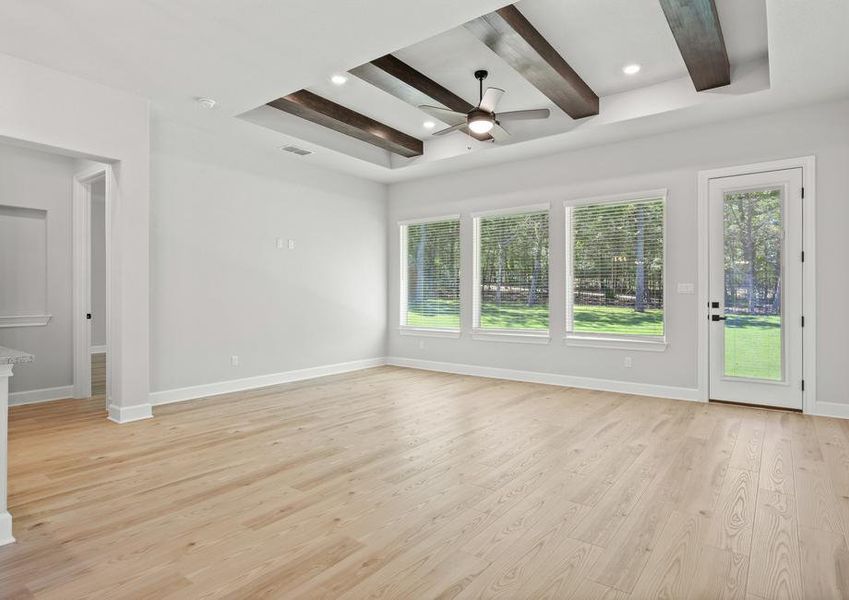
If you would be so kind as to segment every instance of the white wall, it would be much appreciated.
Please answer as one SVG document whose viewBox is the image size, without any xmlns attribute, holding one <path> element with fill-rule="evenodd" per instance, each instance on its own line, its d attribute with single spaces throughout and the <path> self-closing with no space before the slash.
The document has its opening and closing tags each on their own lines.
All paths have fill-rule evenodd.
<svg viewBox="0 0 849 600">
<path fill-rule="evenodd" d="M 91 247 L 91 268 L 90 272 L 91 290 L 91 346 L 101 346 L 106 344 L 106 242 L 105 199 L 105 180 L 101 179 L 91 183 L 91 214 L 90 225 Z"/>
<path fill-rule="evenodd" d="M 10 382 L 10 392 L 19 392 L 72 385 L 72 259 L 71 204 L 74 160 L 64 156 L 0 143 L 0 205 L 41 210 L 46 212 L 46 264 L 36 265 L 25 261 L 21 253 L 30 251 L 20 244 L 3 251 L 2 262 L 4 266 L 0 275 L 0 287 L 19 295 L 30 290 L 46 289 L 46 301 L 42 309 L 53 318 L 44 326 L 0 328 L 0 345 L 22 350 L 39 356 L 38 362 L 18 365 Z M 24 314 L 38 314 L 40 306 L 20 307 Z"/>
<path fill-rule="evenodd" d="M 0 81 L 4 82 L 0 102 L 0 138 L 62 151 L 70 155 L 110 162 L 114 168 L 117 199 L 110 214 L 110 229 L 112 233 L 110 291 L 110 418 L 121 421 L 149 416 L 149 224 L 149 101 L 132 94 L 119 91 L 0 53 Z"/>
<path fill-rule="evenodd" d="M 849 275 L 845 263 L 849 248 L 849 102 L 845 101 L 730 122 L 471 171 L 391 185 L 389 189 L 389 356 L 689 388 L 697 387 L 697 332 L 699 311 L 697 296 L 675 294 L 677 282 L 697 282 L 698 233 L 697 216 L 697 171 L 704 169 L 810 155 L 817 158 L 817 280 L 818 290 L 817 355 L 818 401 L 849 403 L 845 379 L 846 341 L 849 337 L 849 314 L 844 305 L 849 293 Z M 571 199 L 668 187 L 667 337 L 670 347 L 664 352 L 640 352 L 563 346 L 561 338 L 564 327 L 563 295 L 555 291 L 564 287 L 563 261 L 564 233 L 555 227 L 551 244 L 551 344 L 546 346 L 472 340 L 466 332 L 460 340 L 399 336 L 399 285 L 398 220 L 461 212 L 464 239 L 461 282 L 464 329 L 471 325 L 471 211 L 535 203 L 544 191 L 554 189 L 556 198 Z M 552 202 L 552 219 L 562 223 L 562 202 Z M 633 368 L 624 368 L 624 356 L 633 356 Z"/>
<path fill-rule="evenodd" d="M 186 126 L 156 119 L 152 127 L 151 196 L 151 390 L 158 391 L 384 356 L 385 352 L 386 294 L 386 186 L 311 166 L 309 157 L 298 159 L 229 142 Z M 295 250 L 276 249 L 276 238 L 295 239 Z M 231 355 L 239 355 L 240 365 L 231 367 Z"/>
</svg>

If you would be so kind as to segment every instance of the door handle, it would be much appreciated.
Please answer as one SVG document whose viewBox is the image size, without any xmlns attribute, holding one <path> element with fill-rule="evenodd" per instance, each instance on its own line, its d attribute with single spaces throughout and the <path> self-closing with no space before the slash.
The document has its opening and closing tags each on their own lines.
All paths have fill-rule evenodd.
<svg viewBox="0 0 849 600">
<path fill-rule="evenodd" d="M 726 316 L 716 315 L 711 315 L 711 320 L 715 322 L 718 321 L 728 320 Z"/>
</svg>

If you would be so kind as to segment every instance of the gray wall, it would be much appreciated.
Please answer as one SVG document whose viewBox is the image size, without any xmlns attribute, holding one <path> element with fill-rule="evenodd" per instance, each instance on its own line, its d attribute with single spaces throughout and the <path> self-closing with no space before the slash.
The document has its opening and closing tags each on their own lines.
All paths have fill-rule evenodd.
<svg viewBox="0 0 849 600">
<path fill-rule="evenodd" d="M 71 225 L 73 159 L 26 148 L 0 144 L 0 205 L 23 207 L 46 211 L 47 250 L 46 257 L 46 312 L 53 315 L 51 321 L 44 327 L 0 328 L 0 345 L 30 352 L 38 357 L 34 363 L 16 366 L 10 384 L 10 392 L 26 391 L 72 385 L 72 236 Z M 28 268 L 19 270 L 8 279 L 4 275 L 0 285 L 24 289 L 44 285 L 45 273 L 39 269 Z M 19 257 L 3 257 L 8 265 L 20 264 Z"/>
<path fill-rule="evenodd" d="M 385 352 L 386 294 L 386 186 L 310 166 L 309 157 L 301 159 L 251 149 L 247 144 L 230 144 L 216 136 L 173 123 L 156 120 L 152 125 L 151 198 L 151 391 L 157 391 L 382 356 Z M 240 366 L 231 366 L 231 354 L 240 356 Z M 287 239 L 295 239 L 295 250 L 285 249 Z M 284 249 L 276 248 L 276 238 L 284 239 Z"/>
<path fill-rule="evenodd" d="M 849 314 L 844 305 L 849 293 L 849 272 L 845 264 L 849 249 L 849 105 L 846 101 L 693 129 L 459 173 L 391 185 L 389 191 L 389 318 L 388 351 L 390 356 L 682 387 L 697 387 L 697 359 L 698 295 L 676 295 L 676 283 L 697 282 L 698 235 L 697 212 L 697 171 L 704 169 L 810 155 L 817 158 L 817 353 L 818 401 L 849 403 L 849 394 L 845 385 L 846 341 L 849 337 Z M 399 336 L 399 287 L 398 220 L 461 212 L 464 235 L 461 283 L 465 297 L 466 323 L 470 324 L 471 248 L 471 211 L 535 203 L 535 191 L 558 187 L 563 200 L 668 187 L 667 336 L 670 345 L 665 352 L 637 352 L 607 349 L 564 347 L 561 340 L 564 320 L 561 300 L 552 292 L 552 342 L 544 346 L 472 340 L 465 334 L 460 340 Z M 552 239 L 551 290 L 561 289 L 563 282 L 563 233 Z M 552 218 L 562 220 L 562 202 L 552 203 Z M 633 368 L 625 368 L 623 358 L 633 356 Z"/>
<path fill-rule="evenodd" d="M 106 263 L 105 180 L 101 179 L 91 183 L 91 219 L 90 223 L 91 241 L 91 309 L 92 313 L 91 332 L 91 346 L 101 346 L 106 344 Z"/>
</svg>

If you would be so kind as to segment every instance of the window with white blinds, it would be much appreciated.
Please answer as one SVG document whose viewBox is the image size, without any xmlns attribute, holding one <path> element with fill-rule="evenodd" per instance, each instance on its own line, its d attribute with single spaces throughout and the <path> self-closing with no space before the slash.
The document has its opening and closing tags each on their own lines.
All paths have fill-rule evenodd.
<svg viewBox="0 0 849 600">
<path fill-rule="evenodd" d="M 474 320 L 475 327 L 484 330 L 523 330 L 536 332 L 549 330 L 549 215 L 547 209 L 530 212 L 476 217 L 475 221 L 476 243 L 476 286 Z"/>
<path fill-rule="evenodd" d="M 402 253 L 402 298 L 401 325 L 415 328 L 460 330 L 459 302 L 460 239 L 458 218 L 442 220 L 401 225 Z"/>
<path fill-rule="evenodd" d="M 568 333 L 605 337 L 638 336 L 661 339 L 664 335 L 664 224 L 665 198 L 634 201 L 566 206 L 567 256 L 567 281 L 566 323 Z"/>
</svg>

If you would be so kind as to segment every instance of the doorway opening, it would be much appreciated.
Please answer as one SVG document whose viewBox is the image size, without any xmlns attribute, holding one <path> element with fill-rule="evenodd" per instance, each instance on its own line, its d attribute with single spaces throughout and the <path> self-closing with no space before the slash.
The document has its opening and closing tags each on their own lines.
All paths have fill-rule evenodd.
<svg viewBox="0 0 849 600">
<path fill-rule="evenodd" d="M 95 163 L 74 176 L 73 240 L 74 255 L 74 398 L 94 398 L 102 401 L 105 409 L 109 407 L 109 304 L 109 232 L 110 198 L 113 188 L 110 184 L 111 170 L 107 164 Z"/>
</svg>

